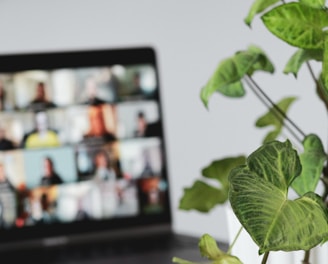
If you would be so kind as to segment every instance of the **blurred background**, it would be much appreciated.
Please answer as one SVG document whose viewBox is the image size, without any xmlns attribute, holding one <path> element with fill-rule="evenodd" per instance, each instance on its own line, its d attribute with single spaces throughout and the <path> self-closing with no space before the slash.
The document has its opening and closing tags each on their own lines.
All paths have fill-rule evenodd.
<svg viewBox="0 0 328 264">
<path fill-rule="evenodd" d="M 275 77 L 265 73 L 257 73 L 254 78 L 275 102 L 286 96 L 296 95 L 298 99 L 290 109 L 290 117 L 307 133 L 315 133 L 321 136 L 326 147 L 327 129 L 327 119 L 324 106 L 317 98 L 314 84 L 306 67 L 302 67 L 297 80 L 292 75 L 284 75 L 282 71 L 287 61 L 296 49 L 287 45 L 266 31 L 259 17 L 255 18 L 251 28 L 247 27 L 243 21 L 253 1 L 249 0 L 197 0 L 140 0 L 136 1 L 128 0 L 59 0 L 55 1 L 33 0 L 26 1 L 12 0 L 0 0 L 0 54 L 110 48 L 144 46 L 153 46 L 157 52 L 164 117 L 169 169 L 170 174 L 174 228 L 179 233 L 187 233 L 199 236 L 206 232 L 223 241 L 227 241 L 228 237 L 226 214 L 224 207 L 216 207 L 209 215 L 192 211 L 188 212 L 178 210 L 178 205 L 184 188 L 192 185 L 193 181 L 199 177 L 201 169 L 215 159 L 242 154 L 249 154 L 259 146 L 267 130 L 254 128 L 255 119 L 266 112 L 265 108 L 248 89 L 244 99 L 231 99 L 216 95 L 211 98 L 208 111 L 202 104 L 199 98 L 200 89 L 207 81 L 221 60 L 232 55 L 235 51 L 245 49 L 251 44 L 256 44 L 265 51 L 276 67 Z"/>
</svg>

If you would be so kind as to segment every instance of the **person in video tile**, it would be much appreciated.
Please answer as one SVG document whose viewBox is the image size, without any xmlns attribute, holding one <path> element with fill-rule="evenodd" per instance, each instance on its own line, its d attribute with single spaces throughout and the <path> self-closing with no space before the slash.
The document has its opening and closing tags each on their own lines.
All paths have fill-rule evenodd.
<svg viewBox="0 0 328 264">
<path fill-rule="evenodd" d="M 3 151 L 15 149 L 16 147 L 14 143 L 15 142 L 13 142 L 7 138 L 6 139 L 6 134 L 5 129 L 0 127 L 0 150 Z"/>
<path fill-rule="evenodd" d="M 49 157 L 45 157 L 43 161 L 44 170 L 44 174 L 41 179 L 41 186 L 48 186 L 58 184 L 60 184 L 64 182 L 55 170 L 54 164 L 52 159 Z"/>
<path fill-rule="evenodd" d="M 137 116 L 137 122 L 136 126 L 135 135 L 137 137 L 142 137 L 146 135 L 147 125 L 147 121 L 146 121 L 144 112 L 140 111 Z"/>
<path fill-rule="evenodd" d="M 36 128 L 32 131 L 24 136 L 22 143 L 22 147 L 27 148 L 31 148 L 52 147 L 56 147 L 60 145 L 60 141 L 58 135 L 56 131 L 48 127 L 48 117 L 46 113 L 47 112 L 41 111 L 36 113 L 35 114 L 35 126 Z"/>
<path fill-rule="evenodd" d="M 107 102 L 102 99 L 98 97 L 98 89 L 96 80 L 92 77 L 90 77 L 86 79 L 85 83 L 85 87 L 88 98 L 87 99 L 84 103 L 90 105 L 96 106 L 99 105 L 104 104 Z"/>
<path fill-rule="evenodd" d="M 141 74 L 139 72 L 135 72 L 133 76 L 133 90 L 132 95 L 141 95 L 143 92 L 141 85 Z"/>
<path fill-rule="evenodd" d="M 0 163 L 0 226 L 2 227 L 6 227 L 14 224 L 16 203 L 15 194 L 16 192 L 14 187 L 10 182 L 6 176 L 5 168 L 4 164 Z"/>
<path fill-rule="evenodd" d="M 103 180 L 107 181 L 112 180 L 110 181 L 115 181 L 117 176 L 115 170 L 111 167 L 110 162 L 108 155 L 105 151 L 101 150 L 95 155 L 95 164 L 96 168 L 95 175 L 95 179 L 99 180 Z"/>
<path fill-rule="evenodd" d="M 43 82 L 39 82 L 36 87 L 36 94 L 34 98 L 30 103 L 28 107 L 29 110 L 37 111 L 49 108 L 53 108 L 56 107 L 56 104 L 51 101 L 47 99 L 46 94 L 45 83 Z"/>
<path fill-rule="evenodd" d="M 0 79 L 0 111 L 1 111 L 5 110 L 5 106 L 6 92 L 2 81 Z"/>
<path fill-rule="evenodd" d="M 141 189 L 139 194 L 140 196 L 141 208 L 142 208 L 144 213 L 156 213 L 164 211 L 163 191 L 161 190 L 161 186 L 160 186 L 162 182 L 160 178 L 156 177 L 151 177 L 153 178 L 148 178 L 140 179 L 139 184 L 140 189 Z"/>
<path fill-rule="evenodd" d="M 112 133 L 108 131 L 107 130 L 105 123 L 103 109 L 101 105 L 97 106 L 90 106 L 88 110 L 88 115 L 90 127 L 89 131 L 84 135 L 85 138 L 96 137 L 100 137 L 107 141 L 112 141 L 116 139 L 116 136 Z"/>
<path fill-rule="evenodd" d="M 135 137 L 146 137 L 159 136 L 161 132 L 161 129 L 160 124 L 157 120 L 157 122 L 149 123 L 148 122 L 146 119 L 145 113 L 143 111 L 139 111 L 137 115 L 136 128 L 136 129 L 134 132 Z"/>
<path fill-rule="evenodd" d="M 51 223 L 55 221 L 56 221 L 55 213 L 55 202 L 51 201 L 50 202 L 49 196 L 47 192 L 45 192 L 40 195 L 40 197 L 37 197 L 39 201 L 34 201 L 35 205 L 34 210 L 34 219 L 36 224 L 40 224 Z"/>
</svg>

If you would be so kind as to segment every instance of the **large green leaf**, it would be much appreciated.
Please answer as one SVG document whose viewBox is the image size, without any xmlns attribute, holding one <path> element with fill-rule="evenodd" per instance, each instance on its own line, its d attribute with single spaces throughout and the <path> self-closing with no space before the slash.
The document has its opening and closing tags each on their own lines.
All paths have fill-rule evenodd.
<svg viewBox="0 0 328 264">
<path fill-rule="evenodd" d="M 299 157 L 289 141 L 283 142 L 273 141 L 262 146 L 250 155 L 247 160 L 247 165 L 241 166 L 233 170 L 230 175 L 230 190 L 229 197 L 231 205 L 235 214 L 241 223 L 259 247 L 259 253 L 281 250 L 285 251 L 302 250 L 308 250 L 327 240 L 328 236 L 328 217 L 327 210 L 320 197 L 315 194 L 310 192 L 298 199 L 294 200 L 288 200 L 288 188 L 295 178 L 300 174 L 302 169 Z"/>
<path fill-rule="evenodd" d="M 274 128 L 272 131 L 268 132 L 268 133 L 264 139 L 263 142 L 268 142 L 277 138 L 281 132 L 284 125 L 284 117 L 283 117 L 278 113 L 276 108 L 272 107 L 266 114 L 257 119 L 255 126 L 260 128 L 269 126 L 273 126 Z M 278 102 L 276 105 L 282 112 L 286 114 L 290 106 L 296 99 L 295 97 L 287 97 Z"/>
<path fill-rule="evenodd" d="M 303 195 L 308 192 L 314 192 L 320 179 L 326 158 L 326 155 L 321 141 L 319 137 L 315 135 L 311 134 L 304 139 L 303 144 L 304 148 L 304 152 L 300 156 L 302 167 L 302 171 L 301 175 L 294 180 L 292 184 L 293 189 L 300 195 Z"/>
<path fill-rule="evenodd" d="M 186 210 L 197 210 L 201 212 L 207 212 L 211 210 L 215 205 L 219 204 L 223 204 L 228 198 L 228 194 L 227 190 L 214 187 L 202 181 L 198 180 L 189 188 L 185 188 L 183 196 L 180 200 L 179 209 Z"/>
<path fill-rule="evenodd" d="M 207 234 L 206 234 L 201 237 L 199 244 L 199 247 L 201 255 L 211 261 L 205 263 L 218 264 L 242 264 L 242 262 L 236 257 L 231 255 L 224 252 L 217 246 L 217 242 L 214 239 L 214 238 Z M 174 263 L 183 264 L 197 264 L 197 262 L 192 262 L 179 258 L 176 257 L 172 259 Z"/>
<path fill-rule="evenodd" d="M 231 97 L 240 97 L 244 96 L 245 92 L 241 80 L 246 74 L 252 75 L 256 71 L 260 70 L 273 73 L 274 69 L 273 66 L 263 51 L 259 48 L 254 46 L 250 46 L 247 50 L 243 51 L 236 52 L 234 56 L 228 58 L 220 62 L 217 68 L 210 78 L 206 85 L 202 88 L 200 96 L 205 106 L 207 107 L 209 98 L 213 95 L 214 92 L 218 92 L 226 96 Z"/>
<path fill-rule="evenodd" d="M 314 8 L 324 8 L 325 6 L 325 4 L 326 0 L 299 0 L 300 3 L 307 5 Z"/>
<path fill-rule="evenodd" d="M 269 31 L 270 31 L 279 38 L 293 46 L 295 46 L 304 49 L 323 49 L 324 32 L 323 29 L 328 26 L 328 14 L 325 10 L 321 9 L 312 8 L 306 5 L 295 2 L 279 6 L 271 10 L 262 16 L 262 20 Z"/>
<path fill-rule="evenodd" d="M 250 9 L 247 16 L 244 20 L 245 23 L 250 26 L 255 16 L 256 15 L 264 11 L 265 10 L 278 2 L 282 1 L 280 0 L 255 0 Z"/>
<path fill-rule="evenodd" d="M 304 63 L 311 60 L 322 61 L 323 59 L 323 50 L 309 50 L 299 49 L 299 50 L 295 52 L 288 62 L 285 67 L 284 72 L 286 74 L 292 73 L 296 78 L 300 69 L 303 64 Z"/>
</svg>

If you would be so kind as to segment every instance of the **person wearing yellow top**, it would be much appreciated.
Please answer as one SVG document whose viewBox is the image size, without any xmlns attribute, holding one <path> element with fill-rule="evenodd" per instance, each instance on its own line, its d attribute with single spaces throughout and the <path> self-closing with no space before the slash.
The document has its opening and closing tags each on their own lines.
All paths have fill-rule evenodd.
<svg viewBox="0 0 328 264">
<path fill-rule="evenodd" d="M 50 130 L 48 131 L 44 131 L 43 133 L 35 132 L 29 135 L 27 138 L 25 145 L 26 148 L 32 148 L 51 147 L 55 147 L 60 145 L 60 141 L 59 140 L 56 132 Z"/>
<path fill-rule="evenodd" d="M 48 123 L 47 116 L 45 112 L 37 112 L 35 115 L 36 129 L 27 135 L 25 139 L 23 144 L 25 148 L 31 148 L 52 147 L 56 147 L 61 145 L 57 132 L 48 128 Z"/>
</svg>

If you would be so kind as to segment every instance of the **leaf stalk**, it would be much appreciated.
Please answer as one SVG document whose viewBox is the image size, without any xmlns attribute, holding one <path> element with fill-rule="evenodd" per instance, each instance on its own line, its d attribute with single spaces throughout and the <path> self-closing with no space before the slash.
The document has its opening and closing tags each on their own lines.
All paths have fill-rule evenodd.
<svg viewBox="0 0 328 264">
<path fill-rule="evenodd" d="M 260 87 L 254 80 L 252 77 L 248 76 L 244 79 L 248 85 L 253 92 L 258 98 L 268 109 L 269 111 L 271 108 L 274 110 L 273 113 L 281 123 L 285 119 L 289 124 L 285 123 L 284 124 L 285 127 L 301 145 L 303 141 L 300 137 L 304 138 L 306 136 L 304 132 L 282 111 L 270 98 Z M 297 136 L 296 132 L 294 130 L 293 132 L 293 127 L 301 136 L 302 137 Z M 288 126 L 290 124 L 292 127 Z"/>
<path fill-rule="evenodd" d="M 269 256 L 270 251 L 269 253 L 269 251 L 265 253 L 262 260 L 261 264 L 266 264 Z"/>
<path fill-rule="evenodd" d="M 304 260 L 303 259 L 302 264 L 310 264 L 309 260 L 310 258 L 310 250 L 306 250 L 308 251 L 305 251 Z"/>
<path fill-rule="evenodd" d="M 231 254 L 232 249 L 239 237 L 243 229 L 243 227 L 241 226 L 235 237 L 233 241 L 229 247 L 227 253 L 227 254 Z"/>
</svg>

